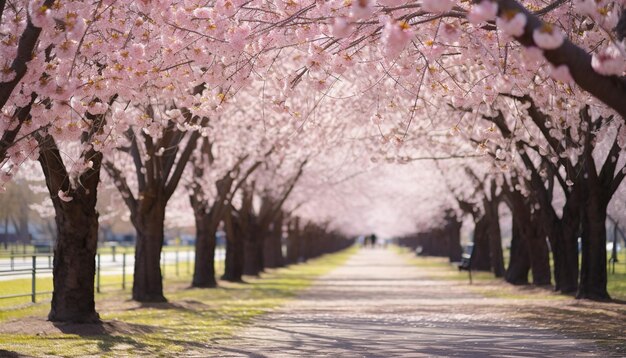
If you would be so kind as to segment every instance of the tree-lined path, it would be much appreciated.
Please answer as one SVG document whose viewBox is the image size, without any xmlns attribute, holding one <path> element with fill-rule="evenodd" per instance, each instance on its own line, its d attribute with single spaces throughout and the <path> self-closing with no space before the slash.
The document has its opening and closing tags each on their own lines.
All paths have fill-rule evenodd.
<svg viewBox="0 0 626 358">
<path fill-rule="evenodd" d="M 456 282 L 431 279 L 426 271 L 410 264 L 394 250 L 363 249 L 349 259 L 347 263 L 321 278 L 306 293 L 286 306 L 255 321 L 253 326 L 240 332 L 231 340 L 220 342 L 218 356 L 288 357 L 301 356 L 355 357 L 424 356 L 486 356 L 511 357 L 562 356 L 567 357 L 608 356 L 589 340 L 572 338 L 548 329 L 543 329 L 517 317 L 523 302 L 497 298 L 483 298 Z"/>
</svg>

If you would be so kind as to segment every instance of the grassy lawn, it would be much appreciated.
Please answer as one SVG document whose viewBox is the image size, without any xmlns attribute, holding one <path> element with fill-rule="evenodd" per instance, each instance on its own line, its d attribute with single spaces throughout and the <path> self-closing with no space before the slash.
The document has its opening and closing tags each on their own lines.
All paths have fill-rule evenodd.
<svg viewBox="0 0 626 358">
<path fill-rule="evenodd" d="M 545 292 L 545 298 L 557 299 L 559 295 L 552 294 L 548 289 L 542 289 L 530 290 L 528 287 L 524 288 L 517 287 L 510 285 L 505 285 L 504 289 L 500 288 L 492 290 L 488 288 L 489 284 L 501 283 L 503 280 L 495 278 L 493 274 L 489 272 L 480 272 L 472 271 L 472 280 L 475 285 L 471 288 L 488 297 L 506 297 L 517 295 L 517 298 L 537 298 L 536 292 Z M 394 249 L 401 253 L 404 253 L 408 260 L 426 270 L 429 270 L 429 275 L 436 279 L 469 282 L 469 275 L 467 271 L 458 271 L 458 269 L 450 264 L 448 258 L 432 257 L 418 257 L 411 254 L 406 248 L 396 247 Z M 626 257 L 622 258 L 620 255 L 620 260 L 615 266 L 615 272 L 614 274 L 609 271 L 607 289 L 612 298 L 617 300 L 626 301 Z M 532 294 L 527 295 L 519 291 L 532 291 Z M 532 280 L 531 274 L 528 280 Z M 510 291 L 506 286 L 510 286 Z"/>
<path fill-rule="evenodd" d="M 5 249 L 3 245 L 0 245 L 0 258 L 8 258 L 12 255 L 20 256 L 21 255 L 32 255 L 37 253 L 33 245 L 12 245 Z M 181 246 L 172 245 L 168 246 L 163 246 L 162 251 L 165 252 L 173 252 L 178 251 L 182 252 L 195 250 L 193 246 Z M 117 246 L 115 249 L 115 253 L 120 255 L 123 253 L 134 254 L 135 250 L 134 244 L 130 246 Z M 98 253 L 103 254 L 112 254 L 114 249 L 110 246 L 102 246 L 98 248 Z M 50 252 L 38 252 L 41 254 L 52 253 Z"/>
<path fill-rule="evenodd" d="M 10 311 L 0 311 L 0 333 L 0 351 L 1 356 L 2 350 L 37 356 L 48 356 L 79 357 L 92 355 L 105 356 L 159 356 L 166 357 L 183 352 L 187 355 L 206 356 L 206 352 L 217 340 L 229 337 L 235 330 L 245 325 L 253 318 L 281 305 L 309 286 L 314 279 L 345 262 L 356 250 L 352 249 L 339 253 L 325 256 L 307 263 L 269 271 L 260 278 L 248 278 L 246 283 L 240 284 L 221 282 L 218 289 L 188 289 L 191 276 L 185 273 L 180 276 L 166 276 L 165 284 L 168 303 L 143 305 L 129 300 L 129 290 L 103 293 L 98 295 L 96 300 L 97 308 L 105 322 L 101 325 L 53 325 L 44 319 L 49 308 L 49 304 L 37 304 Z M 20 332 L 21 325 L 27 328 Z"/>
<path fill-rule="evenodd" d="M 0 281 L 0 296 L 28 294 L 32 292 L 32 286 L 31 278 L 16 279 L 4 281 Z M 123 282 L 120 266 L 116 268 L 114 273 L 110 273 L 111 268 L 103 268 L 100 277 L 100 292 L 115 291 L 121 290 Z M 161 266 L 163 275 L 167 278 L 171 277 L 174 278 L 191 280 L 190 274 L 193 269 L 193 261 L 189 262 L 180 260 L 178 264 L 170 263 Z M 35 281 L 36 289 L 36 298 L 37 302 L 48 302 L 51 298 L 51 294 L 47 293 L 52 291 L 52 277 L 49 276 L 50 270 L 47 270 L 48 277 L 39 274 Z M 22 297 L 0 299 L 0 320 L 4 313 L 2 310 L 11 308 L 22 307 L 31 303 L 31 295 Z M 126 289 L 132 288 L 133 277 L 132 273 L 127 273 L 125 283 Z M 215 266 L 216 272 L 221 274 L 224 269 L 224 261 L 216 261 Z M 97 287 L 96 283 L 93 284 Z"/>
</svg>

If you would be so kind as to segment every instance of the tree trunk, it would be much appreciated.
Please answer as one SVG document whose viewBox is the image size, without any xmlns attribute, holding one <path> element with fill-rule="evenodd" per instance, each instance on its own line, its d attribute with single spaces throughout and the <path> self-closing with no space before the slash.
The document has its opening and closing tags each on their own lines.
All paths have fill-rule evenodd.
<svg viewBox="0 0 626 358">
<path fill-rule="evenodd" d="M 232 208 L 228 208 L 225 216 L 226 244 L 225 271 L 221 279 L 232 282 L 243 282 L 242 278 L 244 265 L 244 241 L 243 237 L 244 233 L 238 218 L 234 218 L 232 212 Z"/>
<path fill-rule="evenodd" d="M 246 240 L 244 242 L 244 275 L 257 276 L 263 271 L 263 249 L 264 241 L 262 233 L 256 232 L 252 232 L 245 236 Z"/>
<path fill-rule="evenodd" d="M 161 254 L 164 238 L 164 224 L 166 200 L 151 200 L 151 205 L 146 203 L 146 200 L 142 200 L 136 217 L 133 221 L 137 234 L 135 257 L 135 266 L 132 299 L 141 302 L 166 302 L 163 292 L 163 287 L 160 263 Z"/>
<path fill-rule="evenodd" d="M 284 258 L 282 252 L 282 235 L 283 215 L 280 211 L 274 220 L 270 231 L 264 242 L 264 263 L 266 268 L 276 268 L 284 266 Z"/>
<path fill-rule="evenodd" d="M 97 251 L 98 233 L 97 190 L 100 177 L 102 154 L 91 150 L 86 151 L 86 157 L 92 158 L 93 166 L 78 178 L 82 185 L 72 188 L 70 184 L 67 171 L 55 142 L 51 136 L 37 138 L 41 149 L 39 160 L 46 179 L 46 185 L 50 193 L 55 211 L 56 233 L 53 268 L 53 293 L 50 311 L 48 317 L 49 321 L 84 323 L 99 321 L 99 316 L 95 309 L 94 295 L 95 257 Z M 57 193 L 61 191 L 70 192 L 72 199 L 68 202 L 60 199 Z"/>
<path fill-rule="evenodd" d="M 509 265 L 505 275 L 505 280 L 510 283 L 516 285 L 524 285 L 528 284 L 528 276 L 531 266 L 527 239 L 524 235 L 525 228 L 522 227 L 524 219 L 523 213 L 517 213 L 514 207 L 513 214 L 512 235 Z M 529 224 L 528 220 L 525 224 Z"/>
<path fill-rule="evenodd" d="M 205 212 L 203 204 L 201 207 L 194 208 L 194 212 L 196 228 L 195 258 L 194 265 L 194 272 L 192 282 L 192 287 L 203 288 L 212 288 L 217 286 L 217 282 L 215 278 L 215 267 L 214 262 L 216 243 L 216 233 L 218 223 L 213 222 L 210 214 Z"/>
<path fill-rule="evenodd" d="M 551 275 L 549 257 L 549 248 L 547 244 L 546 237 L 537 217 L 540 213 L 535 212 L 531 215 L 531 219 L 529 227 L 529 235 L 527 238 L 529 254 L 533 280 L 533 284 L 539 286 L 551 284 Z"/>
<path fill-rule="evenodd" d="M 450 262 L 460 262 L 462 255 L 463 251 L 461 245 L 461 232 L 462 222 L 459 222 L 456 217 L 452 217 L 448 222 L 447 232 L 449 245 L 448 246 L 448 256 Z"/>
<path fill-rule="evenodd" d="M 578 209 L 572 207 L 573 205 L 566 205 L 562 218 L 559 223 L 553 223 L 551 230 L 551 242 L 553 254 L 555 270 L 555 290 L 565 293 L 575 293 L 578 288 L 578 276 L 579 272 L 578 253 L 578 238 L 580 222 L 579 215 L 572 213 Z M 571 198 L 568 201 L 577 199 Z"/>
<path fill-rule="evenodd" d="M 293 264 L 299 262 L 300 254 L 300 245 L 301 241 L 300 228 L 300 219 L 296 217 L 290 221 L 287 239 L 287 257 L 286 259 L 288 264 Z"/>
<path fill-rule="evenodd" d="M 471 263 L 471 269 L 481 271 L 491 271 L 491 264 L 489 252 L 488 222 L 486 218 L 483 217 L 476 222 L 474 232 L 473 245 Z"/>
<path fill-rule="evenodd" d="M 75 201 L 63 205 L 64 211 L 55 207 L 58 239 L 55 245 L 53 268 L 53 295 L 48 320 L 59 322 L 91 323 L 99 321 L 99 316 L 95 309 L 94 294 L 95 258 L 97 249 L 98 231 L 98 214 L 94 205 L 89 205 L 75 197 Z"/>
<path fill-rule="evenodd" d="M 491 202 L 486 205 L 486 215 L 488 218 L 488 227 L 487 231 L 489 239 L 489 253 L 492 271 L 496 277 L 504 277 L 505 272 L 503 255 L 501 233 L 499 222 L 498 209 L 498 203 L 497 201 Z"/>
<path fill-rule="evenodd" d="M 587 201 L 582 213 L 582 256 L 580 276 L 580 282 L 576 297 L 581 298 L 597 300 L 611 300 L 607 290 L 607 272 L 606 233 L 606 216 L 607 206 L 600 190 L 592 187 L 587 197 Z"/>
</svg>

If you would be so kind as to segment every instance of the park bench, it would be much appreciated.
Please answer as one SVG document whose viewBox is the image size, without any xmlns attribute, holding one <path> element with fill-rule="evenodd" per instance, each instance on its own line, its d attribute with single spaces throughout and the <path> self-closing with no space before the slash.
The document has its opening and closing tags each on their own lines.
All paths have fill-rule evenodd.
<svg viewBox="0 0 626 358">
<path fill-rule="evenodd" d="M 471 269 L 473 253 L 474 246 L 475 245 L 471 244 L 466 247 L 459 263 L 457 267 L 459 271 L 467 271 L 468 273 L 469 283 L 472 284 L 472 274 Z"/>
<path fill-rule="evenodd" d="M 471 261 L 471 254 L 467 253 L 463 253 L 460 261 L 457 266 L 459 271 L 469 270 L 470 269 Z"/>
</svg>

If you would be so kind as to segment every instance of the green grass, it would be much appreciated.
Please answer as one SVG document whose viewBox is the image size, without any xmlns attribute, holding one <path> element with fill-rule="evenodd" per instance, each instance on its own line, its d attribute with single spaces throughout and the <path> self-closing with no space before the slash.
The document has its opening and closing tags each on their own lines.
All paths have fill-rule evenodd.
<svg viewBox="0 0 626 358">
<path fill-rule="evenodd" d="M 3 245 L 0 245 L 0 258 L 8 258 L 12 255 L 17 256 L 17 257 L 26 255 L 27 256 L 35 254 L 39 254 L 44 255 L 52 252 L 35 252 L 34 245 L 12 245 L 5 249 Z M 186 245 L 182 246 L 171 245 L 169 246 L 163 246 L 162 251 L 165 252 L 173 252 L 178 251 L 182 252 L 189 251 L 193 251 L 195 247 Z M 134 254 L 135 250 L 135 246 L 116 246 L 115 251 L 116 255 L 122 255 L 123 253 L 130 254 Z M 98 253 L 103 254 L 112 254 L 114 249 L 110 246 L 102 246 L 98 248 Z"/>
<path fill-rule="evenodd" d="M 3 314 L 2 309 L 15 308 L 19 308 L 31 303 L 32 282 L 30 278 L 24 278 L 14 280 L 0 281 L 0 296 L 4 296 L 22 294 L 29 294 L 29 296 L 12 298 L 6 298 L 0 299 L 0 318 Z M 181 278 L 190 277 L 190 273 L 193 268 L 193 261 L 189 262 L 180 260 L 178 264 L 178 275 L 176 275 L 177 268 L 175 263 L 170 263 L 161 266 L 163 275 L 167 278 L 171 276 Z M 100 292 L 121 290 L 123 281 L 121 274 L 106 274 L 108 268 L 104 268 L 100 277 Z M 36 279 L 36 298 L 37 302 L 48 302 L 51 298 L 51 294 L 44 292 L 51 292 L 53 287 L 52 281 L 52 277 L 42 277 L 40 274 Z M 126 273 L 126 289 L 132 288 L 133 275 Z M 217 273 L 223 272 L 224 261 L 216 261 L 215 266 Z M 121 271 L 121 262 L 118 268 Z M 93 286 L 97 287 L 95 281 Z M 45 271 L 49 274 L 49 270 Z"/>
<path fill-rule="evenodd" d="M 70 357 L 94 355 L 109 357 L 124 355 L 166 357 L 179 353 L 203 356 L 203 351 L 213 345 L 216 340 L 229 337 L 234 331 L 249 323 L 251 319 L 283 304 L 309 286 L 318 277 L 343 263 L 356 250 L 352 249 L 335 254 L 325 256 L 307 263 L 269 271 L 260 278 L 250 278 L 247 284 L 221 283 L 218 289 L 188 289 L 189 275 L 178 277 L 168 276 L 165 281 L 168 304 L 141 305 L 129 300 L 129 293 L 122 291 L 105 293 L 97 296 L 97 309 L 105 321 L 118 328 L 107 334 L 87 335 L 51 333 L 42 335 L 30 334 L 0 334 L 0 349 L 37 356 L 52 355 Z M 21 317 L 21 321 L 35 320 L 47 314 L 48 305 L 38 304 L 15 310 L 10 314 L 0 315 L 0 322 L 8 319 Z"/>
<path fill-rule="evenodd" d="M 607 288 L 610 295 L 615 299 L 626 301 L 626 257 L 615 264 L 615 272 L 614 274 L 610 268 L 608 275 L 608 281 Z"/>
<path fill-rule="evenodd" d="M 406 254 L 407 259 L 422 269 L 429 270 L 429 274 L 433 279 L 469 282 L 469 275 L 467 271 L 458 271 L 458 269 L 450 264 L 448 258 L 430 257 L 419 257 L 411 254 L 408 249 L 399 247 L 393 247 L 398 252 Z M 514 298 L 536 298 L 539 293 L 543 298 L 554 299 L 569 297 L 570 296 L 561 296 L 553 294 L 549 289 L 541 289 L 531 290 L 525 289 L 528 293 L 519 293 L 523 289 L 486 289 L 481 287 L 491 283 L 499 283 L 503 280 L 494 277 L 493 273 L 487 272 L 480 272 L 472 271 L 472 280 L 475 285 L 473 289 L 487 297 Z M 619 300 L 626 301 L 626 258 L 622 259 L 620 256 L 620 260 L 615 266 L 615 274 L 610 270 L 608 274 L 608 278 L 607 289 L 612 298 Z M 532 273 L 528 278 L 532 281 Z M 508 257 L 504 260 L 508 262 Z"/>
<path fill-rule="evenodd" d="M 439 280 L 461 281 L 465 281 L 469 282 L 469 273 L 466 271 L 459 271 L 456 266 L 452 265 L 447 258 L 424 256 L 417 256 L 413 254 L 406 248 L 394 246 L 393 248 L 396 252 L 400 253 L 412 264 L 420 267 L 421 270 L 425 270 L 431 278 Z M 495 277 L 489 272 L 482 272 L 472 271 L 472 282 L 485 282 L 496 281 Z"/>
</svg>

